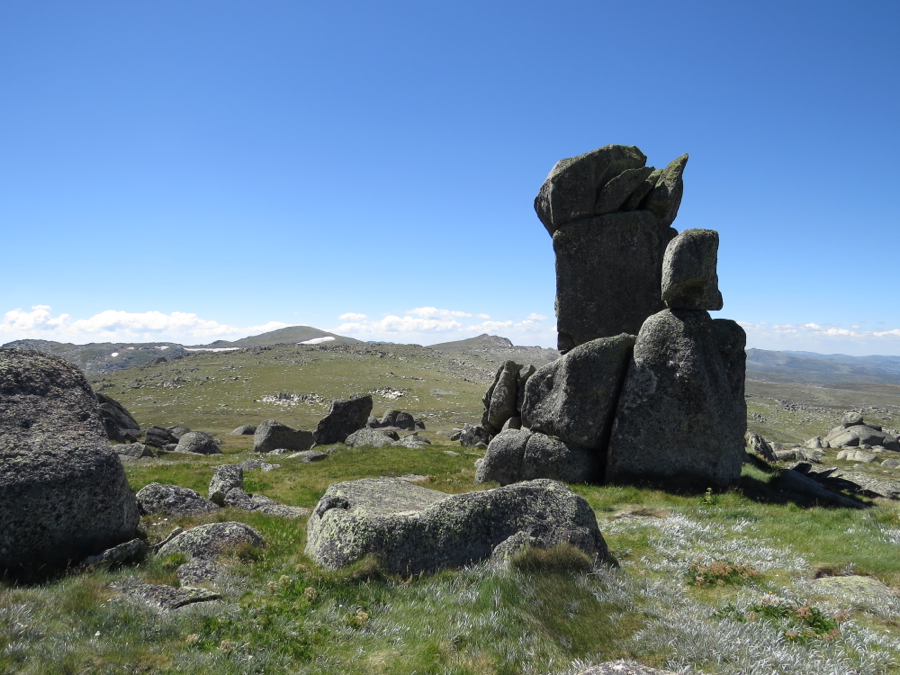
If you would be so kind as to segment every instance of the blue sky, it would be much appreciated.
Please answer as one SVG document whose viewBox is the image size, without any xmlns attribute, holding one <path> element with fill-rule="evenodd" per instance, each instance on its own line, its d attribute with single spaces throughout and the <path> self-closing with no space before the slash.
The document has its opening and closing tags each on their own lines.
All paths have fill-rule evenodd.
<svg viewBox="0 0 900 675">
<path fill-rule="evenodd" d="M 685 194 L 675 228 L 712 228 L 720 231 L 719 278 L 726 306 L 715 315 L 742 321 L 751 347 L 859 354 L 900 354 L 900 218 L 895 204 L 900 110 L 900 4 L 887 2 L 404 2 L 32 2 L 0 2 L 0 167 L 0 342 L 27 337 L 77 342 L 169 340 L 193 344 L 238 337 L 285 325 L 306 324 L 364 338 L 427 344 L 488 332 L 508 336 L 517 343 L 554 346 L 554 262 L 550 238 L 534 214 L 532 200 L 555 161 L 611 143 L 637 145 L 657 167 L 688 151 Z"/>
</svg>

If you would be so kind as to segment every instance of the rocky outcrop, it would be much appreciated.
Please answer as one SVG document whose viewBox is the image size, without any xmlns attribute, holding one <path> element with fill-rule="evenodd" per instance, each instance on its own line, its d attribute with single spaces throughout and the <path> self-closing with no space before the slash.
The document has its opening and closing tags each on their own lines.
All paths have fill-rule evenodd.
<svg viewBox="0 0 900 675">
<path fill-rule="evenodd" d="M 528 380 L 522 408 L 522 426 L 557 437 L 564 443 L 589 449 L 598 450 L 608 442 L 617 401 L 634 345 L 635 336 L 622 334 L 616 337 L 602 338 L 580 345 L 555 361 L 538 369 Z"/>
<path fill-rule="evenodd" d="M 370 394 L 344 399 L 332 399 L 328 414 L 320 420 L 314 433 L 315 442 L 318 446 L 336 443 L 343 443 L 350 434 L 365 427 L 373 406 L 373 401 Z"/>
<path fill-rule="evenodd" d="M 314 443 L 314 436 L 312 432 L 301 430 L 296 430 L 275 420 L 264 420 L 257 428 L 254 434 L 254 452 L 265 453 L 278 449 L 283 449 L 291 451 L 302 451 L 310 449 Z"/>
<path fill-rule="evenodd" d="M 330 485 L 309 519 L 306 553 L 318 564 L 329 569 L 338 569 L 368 555 L 374 555 L 388 572 L 410 574 L 453 568 L 487 559 L 497 547 L 511 537 L 532 537 L 537 546 L 548 547 L 567 542 L 600 562 L 610 559 L 593 512 L 587 502 L 560 483 L 548 480 L 537 480 L 485 491 L 453 495 L 427 489 L 399 479 L 364 479 Z"/>
<path fill-rule="evenodd" d="M 665 310 L 647 319 L 638 336 L 618 406 L 608 453 L 606 479 L 611 482 L 654 481 L 722 488 L 734 484 L 740 475 L 744 452 L 744 436 L 746 429 L 746 405 L 741 387 L 739 400 L 719 349 L 712 320 L 705 311 Z"/>
<path fill-rule="evenodd" d="M 0 569 L 15 574 L 61 567 L 135 538 L 140 516 L 121 463 L 109 445 L 96 398 L 84 376 L 77 368 L 60 358 L 28 350 L 0 348 Z"/>
<path fill-rule="evenodd" d="M 900 451 L 900 441 L 894 436 L 881 430 L 880 426 L 875 426 L 863 423 L 862 416 L 857 413 L 846 413 L 840 426 L 832 430 L 824 439 L 832 448 L 846 448 L 864 446 L 880 446 L 889 450 Z"/>
<path fill-rule="evenodd" d="M 213 437 L 203 432 L 195 431 L 190 431 L 182 435 L 179 440 L 175 451 L 179 452 L 208 455 L 215 454 L 223 454 L 221 450 Z"/>
<path fill-rule="evenodd" d="M 141 430 L 139 425 L 133 417 L 121 403 L 101 393 L 96 393 L 103 425 L 109 440 L 122 443 L 135 441 L 141 436 Z"/>
<path fill-rule="evenodd" d="M 662 276 L 662 299 L 667 308 L 685 310 L 720 310 L 723 306 L 723 299 L 718 287 L 718 280 L 716 266 L 719 240 L 718 233 L 712 230 L 692 229 L 685 231 L 678 235 L 668 244 L 663 261 Z"/>
<path fill-rule="evenodd" d="M 491 434 L 497 434 L 509 418 L 517 415 L 519 373 L 522 369 L 522 365 L 510 360 L 502 364 L 498 369 L 495 375 L 494 381 L 485 394 L 482 400 L 484 408 L 481 424 L 483 428 Z"/>
</svg>

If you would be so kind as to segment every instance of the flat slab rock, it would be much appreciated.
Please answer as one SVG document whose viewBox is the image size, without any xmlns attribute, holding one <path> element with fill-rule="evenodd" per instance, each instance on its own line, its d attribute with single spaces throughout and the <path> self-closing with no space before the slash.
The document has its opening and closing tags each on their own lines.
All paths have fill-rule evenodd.
<svg viewBox="0 0 900 675">
<path fill-rule="evenodd" d="M 221 595 L 205 588 L 185 587 L 178 588 L 166 585 L 139 583 L 131 583 L 122 585 L 112 586 L 127 596 L 145 601 L 149 604 L 167 610 L 176 609 L 187 605 L 221 599 Z"/>
<path fill-rule="evenodd" d="M 328 569 L 339 569 L 367 555 L 375 555 L 390 573 L 418 573 L 458 567 L 490 558 L 495 549 L 511 537 L 530 537 L 538 547 L 548 547 L 567 542 L 601 561 L 608 561 L 609 555 L 592 510 L 585 500 L 561 483 L 544 479 L 484 491 L 450 495 L 396 479 L 364 479 L 355 481 L 331 484 L 309 519 L 306 553 L 318 564 Z"/>
</svg>

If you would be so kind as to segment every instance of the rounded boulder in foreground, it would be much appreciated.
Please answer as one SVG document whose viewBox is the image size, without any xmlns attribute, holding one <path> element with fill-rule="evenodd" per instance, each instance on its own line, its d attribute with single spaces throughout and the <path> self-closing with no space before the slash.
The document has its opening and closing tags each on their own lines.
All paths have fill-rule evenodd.
<svg viewBox="0 0 900 675">
<path fill-rule="evenodd" d="M 16 574 L 38 574 L 56 569 L 134 538 L 140 518 L 135 498 L 129 486 L 121 463 L 108 444 L 97 401 L 81 370 L 60 358 L 29 350 L 0 349 L 0 569 Z"/>
<path fill-rule="evenodd" d="M 237 522 L 223 522 L 199 525 L 176 536 L 162 547 L 158 553 L 160 557 L 180 552 L 192 559 L 214 559 L 241 545 L 249 545 L 259 548 L 263 548 L 265 543 L 261 535 L 253 528 L 243 523 Z"/>
</svg>

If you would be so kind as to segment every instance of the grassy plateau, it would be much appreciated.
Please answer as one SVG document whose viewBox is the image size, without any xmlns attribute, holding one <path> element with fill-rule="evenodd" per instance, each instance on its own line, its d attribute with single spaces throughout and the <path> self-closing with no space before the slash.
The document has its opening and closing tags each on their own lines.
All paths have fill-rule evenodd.
<svg viewBox="0 0 900 675">
<path fill-rule="evenodd" d="M 307 522 L 231 509 L 187 518 L 144 517 L 150 543 L 160 541 L 176 527 L 230 519 L 250 524 L 266 539 L 264 550 L 235 550 L 215 587 L 223 599 L 164 612 L 114 590 L 127 579 L 176 585 L 179 557 L 152 557 L 136 566 L 65 573 L 37 585 L 0 581 L 0 672 L 32 675 L 166 673 L 476 674 L 553 673 L 573 675 L 595 663 L 622 658 L 681 673 L 773 674 L 900 674 L 900 505 L 892 500 L 866 501 L 866 509 L 829 508 L 777 489 L 777 473 L 746 463 L 739 487 L 725 492 L 678 493 L 639 487 L 571 486 L 591 504 L 618 567 L 598 566 L 571 548 L 524 552 L 504 567 L 486 563 L 414 577 L 386 576 L 371 559 L 333 573 L 317 568 L 304 553 Z M 281 456 L 269 458 L 278 468 L 245 472 L 245 489 L 291 505 L 312 508 L 332 482 L 379 476 L 410 476 L 426 487 L 453 493 L 496 487 L 474 483 L 474 462 L 482 453 L 449 441 L 447 432 L 480 418 L 482 397 L 499 360 L 490 353 L 446 353 L 410 345 L 276 346 L 203 354 L 94 377 L 92 385 L 125 405 L 142 426 L 178 424 L 220 436 L 224 456 L 193 456 L 173 453 L 124 465 L 135 491 L 153 481 L 192 488 L 205 495 L 215 466 L 252 457 L 252 437 L 227 435 L 236 426 L 273 419 L 308 430 L 326 413 L 329 398 L 374 391 L 375 415 L 401 408 L 424 420 L 430 445 L 421 449 L 329 447 L 329 458 L 312 464 Z M 900 395 L 895 391 L 748 382 L 749 427 L 784 444 L 827 433 L 846 409 L 858 409 L 889 427 L 898 425 Z M 824 583 L 850 574 L 867 577 L 869 593 Z"/>
</svg>

